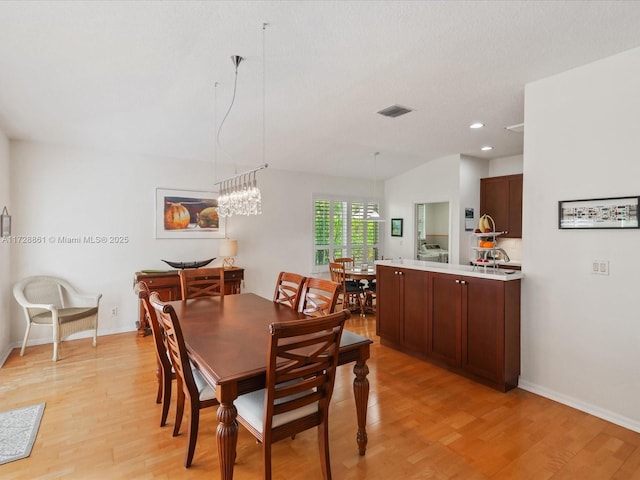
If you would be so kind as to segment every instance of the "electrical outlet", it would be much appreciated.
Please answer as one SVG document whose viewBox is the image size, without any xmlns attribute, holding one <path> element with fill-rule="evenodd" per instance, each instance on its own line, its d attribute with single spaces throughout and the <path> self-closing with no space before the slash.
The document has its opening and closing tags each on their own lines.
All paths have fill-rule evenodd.
<svg viewBox="0 0 640 480">
<path fill-rule="evenodd" d="M 111 315 L 115 317 L 116 316 L 118 315 L 118 310 L 117 306 L 113 306 L 115 307 L 112 307 L 111 311 Z"/>
</svg>

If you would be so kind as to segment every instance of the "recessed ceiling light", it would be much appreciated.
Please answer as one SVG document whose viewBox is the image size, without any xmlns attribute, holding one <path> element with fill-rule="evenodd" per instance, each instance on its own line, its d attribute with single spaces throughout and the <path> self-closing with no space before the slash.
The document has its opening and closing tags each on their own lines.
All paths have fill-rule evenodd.
<svg viewBox="0 0 640 480">
<path fill-rule="evenodd" d="M 488 151 L 493 150 L 493 146 L 484 146 L 480 149 L 483 151 Z"/>
<path fill-rule="evenodd" d="M 477 123 L 472 123 L 469 127 L 469 128 L 474 129 L 478 129 L 484 127 L 484 124 L 480 122 L 475 122 Z"/>
</svg>

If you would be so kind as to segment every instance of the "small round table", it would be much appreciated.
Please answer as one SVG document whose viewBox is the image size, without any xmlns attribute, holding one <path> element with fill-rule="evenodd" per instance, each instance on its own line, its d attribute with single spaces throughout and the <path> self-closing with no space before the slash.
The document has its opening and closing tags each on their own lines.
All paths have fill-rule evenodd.
<svg viewBox="0 0 640 480">
<path fill-rule="evenodd" d="M 352 280 L 366 280 L 369 287 L 376 278 L 376 272 L 375 267 L 370 267 L 366 269 L 363 269 L 359 267 L 354 267 L 345 269 L 345 277 Z M 361 298 L 361 315 L 366 314 L 364 312 L 375 313 L 375 307 L 373 304 L 373 299 L 375 295 L 375 292 L 365 289 L 363 298 Z"/>
</svg>

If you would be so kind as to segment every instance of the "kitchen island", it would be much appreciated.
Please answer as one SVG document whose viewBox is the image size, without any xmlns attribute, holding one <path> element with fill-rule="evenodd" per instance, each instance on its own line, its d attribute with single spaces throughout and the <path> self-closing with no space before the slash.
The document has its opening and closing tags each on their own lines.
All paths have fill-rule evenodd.
<svg viewBox="0 0 640 480">
<path fill-rule="evenodd" d="M 377 294 L 376 329 L 382 344 L 426 360 L 502 391 L 506 391 L 517 386 L 520 372 L 520 290 L 523 274 L 519 271 L 446 264 L 426 261 L 402 259 L 377 261 Z"/>
</svg>

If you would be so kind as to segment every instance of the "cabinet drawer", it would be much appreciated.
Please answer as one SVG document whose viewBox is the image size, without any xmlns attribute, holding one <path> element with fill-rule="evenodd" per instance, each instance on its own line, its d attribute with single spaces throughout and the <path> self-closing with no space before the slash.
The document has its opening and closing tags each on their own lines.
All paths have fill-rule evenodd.
<svg viewBox="0 0 640 480">
<path fill-rule="evenodd" d="M 146 283 L 150 290 L 154 290 L 154 288 L 167 287 L 173 287 L 177 285 L 178 289 L 180 285 L 178 276 L 176 275 L 172 276 L 163 277 L 155 278 L 148 278 L 140 277 L 138 280 L 144 281 Z"/>
<path fill-rule="evenodd" d="M 238 281 L 243 279 L 243 270 L 239 269 L 237 270 L 233 269 L 235 270 L 225 270 L 224 274 L 225 278 L 225 281 L 229 281 L 231 280 Z"/>
</svg>

